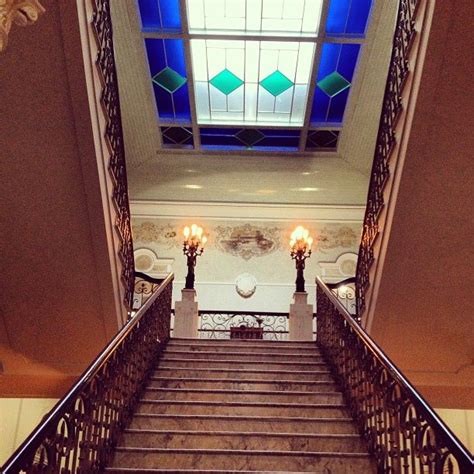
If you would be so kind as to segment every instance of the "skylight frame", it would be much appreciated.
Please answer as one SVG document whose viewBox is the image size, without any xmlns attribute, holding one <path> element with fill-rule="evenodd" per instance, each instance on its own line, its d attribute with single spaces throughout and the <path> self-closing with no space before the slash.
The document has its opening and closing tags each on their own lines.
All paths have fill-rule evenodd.
<svg viewBox="0 0 474 474">
<path fill-rule="evenodd" d="M 300 154 L 314 154 L 313 150 L 307 148 L 308 134 L 318 130 L 322 131 L 326 130 L 334 132 L 339 136 L 344 127 L 344 117 L 341 122 L 329 123 L 311 123 L 311 112 L 315 91 L 317 87 L 317 76 L 320 64 L 323 44 L 327 43 L 364 45 L 366 41 L 365 35 L 342 36 L 338 35 L 327 36 L 325 29 L 330 4 L 330 0 L 323 0 L 318 31 L 314 33 L 286 33 L 284 37 L 280 32 L 273 33 L 255 34 L 248 32 L 234 32 L 227 34 L 216 32 L 212 34 L 190 30 L 186 0 L 179 0 L 179 5 L 181 20 L 181 29 L 165 28 L 153 30 L 142 26 L 142 40 L 151 39 L 179 39 L 183 40 L 190 107 L 190 122 L 179 123 L 179 121 L 164 119 L 157 114 L 158 125 L 162 131 L 167 127 L 175 126 L 193 130 L 193 149 L 179 148 L 174 148 L 164 144 L 161 135 L 162 148 L 170 151 L 189 152 L 216 152 L 218 151 L 202 147 L 200 132 L 208 127 L 216 127 L 220 129 L 248 128 L 266 130 L 289 130 L 296 129 L 300 131 L 298 147 L 295 151 Z M 316 51 L 313 56 L 312 64 L 303 123 L 295 125 L 290 123 L 278 124 L 263 124 L 259 123 L 251 124 L 225 123 L 198 123 L 197 117 L 194 78 L 192 70 L 191 39 L 218 39 L 247 41 L 251 40 L 262 41 L 271 41 L 310 42 L 315 45 Z M 349 91 L 345 109 L 349 108 L 352 95 Z M 371 20 L 370 11 L 365 30 L 367 30 Z M 261 152 L 251 148 L 252 154 Z M 244 148 L 237 153 L 248 152 Z M 353 78 L 350 89 L 352 89 L 354 84 Z M 277 153 L 281 150 L 270 150 Z M 283 153 L 289 151 L 282 149 Z M 260 153 L 268 153 L 264 150 Z"/>
</svg>

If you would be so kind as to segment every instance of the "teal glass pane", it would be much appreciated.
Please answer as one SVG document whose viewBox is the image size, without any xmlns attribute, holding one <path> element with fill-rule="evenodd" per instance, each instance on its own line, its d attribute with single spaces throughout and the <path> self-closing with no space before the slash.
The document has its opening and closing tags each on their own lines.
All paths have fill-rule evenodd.
<svg viewBox="0 0 474 474">
<path fill-rule="evenodd" d="M 325 77 L 317 83 L 318 87 L 326 93 L 331 98 L 335 96 L 346 89 L 350 87 L 351 83 L 345 79 L 342 75 L 335 71 Z"/>
<path fill-rule="evenodd" d="M 271 94 L 276 97 L 294 85 L 294 83 L 278 70 L 271 74 L 261 81 L 260 80 L 260 85 Z"/>
<path fill-rule="evenodd" d="M 213 86 L 226 95 L 228 95 L 240 87 L 244 82 L 244 81 L 227 69 L 225 69 L 219 73 L 215 76 L 209 81 Z"/>
<path fill-rule="evenodd" d="M 172 94 L 186 83 L 187 79 L 169 67 L 167 67 L 153 77 L 153 82 L 161 87 Z"/>
</svg>

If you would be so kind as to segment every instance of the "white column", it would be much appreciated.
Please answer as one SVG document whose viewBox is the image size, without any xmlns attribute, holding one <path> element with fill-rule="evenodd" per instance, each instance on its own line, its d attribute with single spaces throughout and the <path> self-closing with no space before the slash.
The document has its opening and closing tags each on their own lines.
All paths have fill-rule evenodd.
<svg viewBox="0 0 474 474">
<path fill-rule="evenodd" d="M 198 303 L 196 300 L 196 289 L 182 289 L 182 300 L 175 303 L 175 315 L 173 336 L 177 338 L 198 338 Z"/>
<path fill-rule="evenodd" d="M 313 341 L 313 305 L 307 303 L 308 292 L 294 292 L 294 303 L 290 305 L 289 320 L 289 341 Z"/>
</svg>

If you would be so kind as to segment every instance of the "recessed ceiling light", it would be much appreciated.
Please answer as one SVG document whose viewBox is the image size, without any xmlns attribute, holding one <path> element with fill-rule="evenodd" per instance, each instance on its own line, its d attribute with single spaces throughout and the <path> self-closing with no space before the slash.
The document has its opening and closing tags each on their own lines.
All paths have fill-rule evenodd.
<svg viewBox="0 0 474 474">
<path fill-rule="evenodd" d="M 197 173 L 197 170 L 191 169 L 186 169 L 185 171 L 188 173 Z"/>
<path fill-rule="evenodd" d="M 183 188 L 190 189 L 202 189 L 202 186 L 194 184 L 187 184 L 183 186 L 185 187 Z"/>
<path fill-rule="evenodd" d="M 299 187 L 301 188 L 296 188 L 292 190 L 298 191 L 307 192 L 315 192 L 320 190 L 320 188 L 314 187 Z"/>
</svg>

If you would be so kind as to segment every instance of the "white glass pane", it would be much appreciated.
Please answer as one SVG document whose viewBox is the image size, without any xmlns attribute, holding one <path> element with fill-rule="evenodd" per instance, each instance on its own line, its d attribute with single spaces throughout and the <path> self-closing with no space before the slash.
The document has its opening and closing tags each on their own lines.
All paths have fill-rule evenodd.
<svg viewBox="0 0 474 474">
<path fill-rule="evenodd" d="M 293 96 L 294 87 L 292 87 L 287 90 L 276 97 L 275 104 L 275 112 L 280 113 L 289 113 L 291 112 Z"/>
<path fill-rule="evenodd" d="M 300 31 L 301 27 L 301 20 L 283 19 L 263 19 L 262 24 L 262 29 L 266 31 L 273 32 L 271 31 L 280 32 L 296 32 Z"/>
<path fill-rule="evenodd" d="M 261 31 L 261 18 L 262 4 L 262 0 L 254 0 L 247 3 L 247 16 L 246 14 L 247 23 L 246 27 L 247 31 Z"/>
<path fill-rule="evenodd" d="M 297 71 L 296 74 L 296 83 L 304 84 L 308 83 L 312 68 L 313 63 L 313 59 L 315 51 L 315 47 L 313 43 L 300 43 L 299 50 Z"/>
<path fill-rule="evenodd" d="M 321 18 L 322 4 L 322 0 L 305 0 L 305 7 L 303 19 L 302 31 L 305 32 L 312 32 L 310 33 L 318 32 Z"/>
<path fill-rule="evenodd" d="M 260 86 L 258 90 L 258 115 L 262 112 L 266 112 L 273 113 L 275 104 L 275 97 L 267 91 L 262 87 Z"/>
<path fill-rule="evenodd" d="M 206 56 L 206 49 L 205 40 L 191 40 L 191 48 L 192 64 L 194 80 L 197 81 L 208 81 L 208 74 Z"/>
<path fill-rule="evenodd" d="M 259 79 L 262 80 L 272 73 L 277 70 L 278 66 L 278 51 L 266 50 L 262 50 L 260 54 L 260 72 Z"/>
<path fill-rule="evenodd" d="M 195 99 L 198 121 L 204 119 L 210 119 L 209 100 L 209 86 L 207 82 L 195 82 Z"/>
<path fill-rule="evenodd" d="M 209 80 L 213 79 L 216 75 L 226 68 L 225 57 L 225 49 L 215 48 L 208 48 L 207 53 L 207 65 L 209 73 Z M 196 58 L 196 60 L 201 60 L 203 59 Z"/>
<path fill-rule="evenodd" d="M 225 11 L 226 17 L 245 18 L 246 0 L 225 0 Z"/>
<path fill-rule="evenodd" d="M 283 18 L 290 19 L 297 19 L 302 20 L 304 11 L 305 0 L 285 0 L 283 8 Z"/>
<path fill-rule="evenodd" d="M 231 71 L 241 79 L 243 80 L 245 76 L 245 50 L 243 49 L 232 48 L 226 50 L 226 65 L 227 69 Z"/>
<path fill-rule="evenodd" d="M 252 121 L 256 120 L 257 114 L 257 95 L 259 86 L 257 84 L 247 83 L 245 86 L 245 120 Z"/>
<path fill-rule="evenodd" d="M 227 104 L 229 112 L 243 112 L 244 102 L 244 87 L 240 87 L 234 91 L 227 96 Z"/>
<path fill-rule="evenodd" d="M 284 0 L 263 0 L 263 19 L 274 18 L 281 18 L 283 14 L 283 8 Z"/>
<path fill-rule="evenodd" d="M 292 110 L 291 119 L 292 122 L 303 123 L 306 107 L 308 88 L 306 85 L 296 85 L 294 88 L 294 93 Z"/>
<path fill-rule="evenodd" d="M 259 42 L 253 41 L 246 42 L 245 61 L 245 82 L 258 82 L 259 78 Z"/>
<path fill-rule="evenodd" d="M 214 112 L 219 111 L 227 111 L 227 105 L 226 96 L 212 85 L 209 85 L 210 101 L 211 112 L 211 116 L 214 117 Z"/>
<path fill-rule="evenodd" d="M 279 53 L 278 70 L 282 73 L 289 79 L 293 82 L 295 82 L 296 71 L 297 65 L 298 53 L 294 51 L 280 51 Z"/>
<path fill-rule="evenodd" d="M 188 20 L 190 28 L 199 29 L 205 29 L 204 10 L 204 0 L 193 0 L 187 2 L 188 10 Z"/>
<path fill-rule="evenodd" d="M 221 0 L 204 0 L 204 6 L 206 21 L 206 27 L 209 27 L 207 23 L 210 20 L 216 20 L 221 19 L 225 17 L 225 3 Z M 193 0 L 189 0 L 192 2 Z"/>
</svg>

